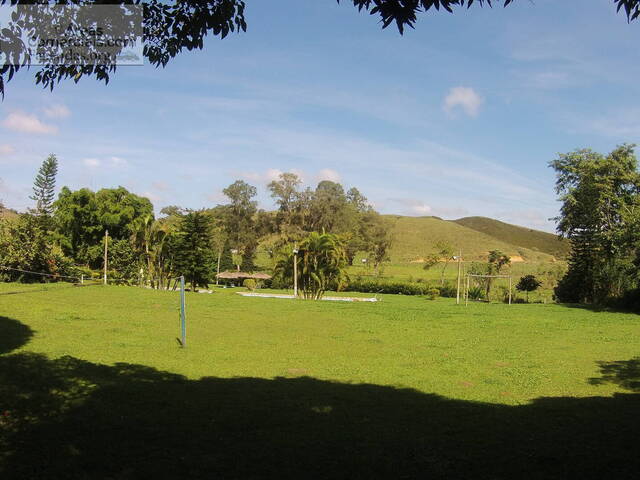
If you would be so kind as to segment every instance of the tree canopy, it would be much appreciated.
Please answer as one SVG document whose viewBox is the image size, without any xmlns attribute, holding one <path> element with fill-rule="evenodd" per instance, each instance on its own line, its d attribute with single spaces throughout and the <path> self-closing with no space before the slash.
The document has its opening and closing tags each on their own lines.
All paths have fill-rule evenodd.
<svg viewBox="0 0 640 480">
<path fill-rule="evenodd" d="M 246 0 L 177 0 L 166 2 L 158 0 L 111 1 L 93 0 L 75 0 L 71 2 L 61 2 L 74 7 L 110 4 L 119 5 L 123 15 L 111 14 L 110 24 L 117 24 L 120 37 L 133 35 L 138 26 L 131 18 L 131 11 L 136 6 L 143 6 L 142 37 L 144 43 L 143 56 L 151 65 L 164 67 L 173 58 L 187 50 L 203 49 L 205 36 L 212 35 L 224 38 L 231 32 L 247 31 L 245 15 Z M 86 20 L 86 15 L 67 10 L 64 14 L 47 4 L 39 4 L 36 16 L 33 10 L 20 9 L 0 31 L 0 39 L 6 59 L 4 65 L 0 65 L 0 94 L 4 97 L 5 85 L 18 71 L 31 63 L 31 59 L 41 52 L 39 33 L 35 35 L 36 42 L 24 42 L 23 32 L 30 32 L 36 26 L 45 33 L 58 24 L 61 16 L 79 31 Z M 431 10 L 451 12 L 463 8 L 513 4 L 516 0 L 349 0 L 356 8 L 379 18 L 383 29 L 395 24 L 400 34 L 404 33 L 406 27 L 414 28 L 419 14 Z M 73 79 L 76 83 L 83 77 L 93 77 L 108 84 L 110 76 L 116 72 L 116 62 L 92 60 L 79 61 L 74 64 L 46 63 L 35 73 L 36 83 L 52 90 L 56 84 L 65 79 Z M 640 15 L 640 0 L 610 0 L 618 12 L 622 11 L 630 22 Z M 0 0 L 0 5 L 7 4 L 25 6 L 37 4 L 36 0 Z M 86 53 L 96 53 L 91 49 Z"/>
<path fill-rule="evenodd" d="M 626 291 L 634 287 L 638 277 L 638 270 L 634 263 L 639 240 L 638 229 L 640 222 L 640 175 L 633 145 L 622 145 L 606 156 L 588 149 L 579 150 L 561 155 L 549 165 L 557 172 L 556 191 L 562 204 L 558 221 L 558 232 L 572 243 L 572 251 L 569 261 L 569 270 L 556 289 L 558 299 L 565 302 L 602 303 L 612 298 L 620 297 Z"/>
</svg>

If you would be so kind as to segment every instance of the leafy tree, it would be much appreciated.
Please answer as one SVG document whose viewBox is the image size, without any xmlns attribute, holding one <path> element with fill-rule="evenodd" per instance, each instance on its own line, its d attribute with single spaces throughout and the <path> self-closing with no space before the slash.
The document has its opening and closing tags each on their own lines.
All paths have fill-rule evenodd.
<svg viewBox="0 0 640 480">
<path fill-rule="evenodd" d="M 521 277 L 515 288 L 519 291 L 523 291 L 526 292 L 526 298 L 527 304 L 529 301 L 529 292 L 532 292 L 538 289 L 542 284 L 535 276 L 536 275 L 526 275 Z"/>
<path fill-rule="evenodd" d="M 377 273 L 381 264 L 385 261 L 389 259 L 389 252 L 393 242 L 393 238 L 391 232 L 391 225 L 386 219 L 376 212 L 370 211 L 363 215 L 363 226 L 361 235 L 364 241 L 370 259 L 373 261 L 374 269 Z"/>
<path fill-rule="evenodd" d="M 503 267 L 509 265 L 511 262 L 510 257 L 503 253 L 499 250 L 493 250 L 489 252 L 488 259 L 488 268 L 489 274 L 495 275 L 499 275 Z"/>
<path fill-rule="evenodd" d="M 327 289 L 333 287 L 340 288 L 341 283 L 346 279 L 346 270 L 347 263 L 343 245 L 338 235 L 312 232 L 307 238 L 302 241 L 298 247 L 297 262 L 298 284 L 304 298 L 318 300 L 322 298 Z M 276 266 L 276 277 L 293 284 L 294 268 L 293 270 L 294 258 L 293 249 L 288 249 Z"/>
<path fill-rule="evenodd" d="M 447 266 L 452 259 L 455 252 L 454 247 L 446 241 L 437 241 L 434 246 L 434 251 L 425 258 L 424 268 L 426 271 L 442 261 L 443 265 L 441 272 L 441 285 L 444 285 L 444 278 Z"/>
<path fill-rule="evenodd" d="M 269 183 L 267 187 L 271 194 L 271 197 L 274 198 L 278 207 L 278 216 L 277 223 L 282 227 L 290 227 L 294 222 L 294 216 L 299 194 L 298 190 L 302 183 L 301 179 L 296 174 L 287 172 L 279 174 L 279 179 Z"/>
<path fill-rule="evenodd" d="M 193 291 L 200 286 L 207 288 L 211 278 L 214 266 L 214 261 L 210 238 L 211 218 L 203 211 L 192 211 L 183 217 L 178 237 L 175 267 L 176 272 L 185 276 L 185 280 L 190 283 Z"/>
<path fill-rule="evenodd" d="M 556 191 L 562 204 L 557 229 L 561 236 L 569 239 L 572 247 L 568 271 L 556 288 L 555 293 L 558 300 L 565 302 L 603 303 L 609 299 L 619 297 L 627 290 L 633 288 L 637 270 L 633 263 L 638 244 L 638 227 L 640 223 L 640 179 L 633 145 L 622 145 L 606 156 L 587 149 L 562 154 L 549 164 L 556 172 Z"/>
<path fill-rule="evenodd" d="M 78 262 L 98 269 L 102 263 L 102 244 L 105 230 L 109 231 L 109 236 L 115 240 L 130 239 L 138 230 L 141 219 L 153 215 L 153 206 L 147 198 L 141 197 L 129 192 L 123 186 L 116 189 L 102 189 L 96 193 L 85 188 L 73 192 L 68 187 L 63 187 L 54 205 L 54 220 L 59 240 L 66 254 Z"/>
<path fill-rule="evenodd" d="M 0 219 L 0 265 L 16 269 L 44 273 L 52 275 L 72 275 L 72 262 L 64 256 L 60 248 L 52 244 L 38 217 L 29 213 L 25 213 L 14 219 L 10 220 Z M 4 280 L 13 281 L 38 282 L 55 280 L 55 278 L 29 274 L 21 272 L 0 269 L 0 274 Z"/>
<path fill-rule="evenodd" d="M 342 186 L 338 183 L 326 180 L 318 183 L 311 202 L 310 210 L 310 217 L 311 221 L 310 228 L 312 231 L 338 233 L 350 231 L 352 224 L 348 209 L 348 204 L 346 195 Z"/>
<path fill-rule="evenodd" d="M 369 212 L 373 210 L 366 197 L 364 197 L 361 193 L 356 187 L 352 187 L 347 191 L 346 195 L 347 203 L 357 212 L 363 214 Z"/>
<path fill-rule="evenodd" d="M 256 188 L 241 180 L 238 180 L 223 190 L 223 193 L 229 198 L 230 203 L 224 206 L 221 212 L 224 219 L 224 228 L 228 235 L 228 241 L 231 248 L 242 252 L 243 258 L 242 269 L 253 270 L 253 261 L 258 242 L 254 217 L 257 212 L 257 203 L 254 199 L 257 193 Z"/>
<path fill-rule="evenodd" d="M 53 204 L 55 197 L 55 186 L 58 169 L 58 162 L 55 154 L 50 154 L 43 162 L 35 179 L 33 189 L 33 194 L 29 197 L 36 202 L 35 212 L 39 217 L 49 218 L 53 212 Z"/>
<path fill-rule="evenodd" d="M 143 55 L 151 65 L 165 67 L 171 59 L 187 50 L 203 49 L 205 36 L 212 34 L 224 38 L 232 31 L 246 31 L 245 0 L 170 1 L 148 0 L 140 3 L 144 5 L 143 31 L 145 43 Z M 514 0 L 351 0 L 354 6 L 380 18 L 383 29 L 394 23 L 402 35 L 406 27 L 414 28 L 418 14 L 434 9 L 453 12 L 455 8 L 499 5 L 509 6 Z M 21 41 L 21 32 L 30 30 L 36 20 L 41 24 L 55 26 L 60 23 L 59 11 L 42 4 L 36 14 L 24 9 L 0 31 L 0 42 L 6 46 L 4 51 L 8 53 L 8 61 L 0 70 L 0 94 L 4 97 L 5 83 L 11 80 L 16 73 L 27 64 L 27 59 L 37 55 L 36 48 Z M 108 84 L 110 76 L 116 72 L 116 63 L 88 61 L 83 64 L 45 64 L 35 75 L 37 83 L 50 90 L 63 79 L 73 79 L 76 83 L 83 77 L 93 77 Z M 117 24 L 124 33 L 118 33 L 119 37 L 132 36 L 137 26 L 132 19 L 130 2 L 121 2 L 122 16 L 114 15 L 110 22 Z M 634 20 L 640 15 L 640 0 L 610 0 L 618 11 L 623 10 L 629 21 Z M 79 8 L 73 16 L 65 18 L 78 30 L 82 26 Z M 0 5 L 11 3 L 30 4 L 34 1 L 0 0 Z M 82 5 L 103 4 L 97 0 L 86 0 L 78 3 Z M 89 47 L 86 58 L 90 58 L 95 49 Z M 32 44 L 38 44 L 39 36 Z"/>
<path fill-rule="evenodd" d="M 127 283 L 135 283 L 138 279 L 141 262 L 138 254 L 128 239 L 114 240 L 110 239 L 108 247 L 109 251 L 109 261 L 108 263 L 109 269 L 114 271 L 109 276 Z"/>
</svg>

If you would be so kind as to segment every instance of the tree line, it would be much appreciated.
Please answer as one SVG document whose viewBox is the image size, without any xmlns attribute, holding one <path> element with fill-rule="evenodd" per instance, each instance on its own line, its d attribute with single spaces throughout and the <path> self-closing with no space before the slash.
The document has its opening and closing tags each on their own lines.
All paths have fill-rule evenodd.
<svg viewBox="0 0 640 480">
<path fill-rule="evenodd" d="M 255 271 L 258 252 L 268 268 L 273 268 L 314 232 L 331 236 L 346 264 L 352 264 L 357 254 L 365 255 L 376 269 L 387 257 L 391 244 L 390 225 L 355 187 L 345 190 L 341 184 L 327 180 L 319 182 L 315 189 L 304 187 L 302 180 L 293 173 L 283 173 L 267 187 L 277 206 L 275 212 L 257 208 L 257 188 L 239 179 L 222 191 L 228 202 L 213 207 L 194 210 L 173 206 L 164 207 L 156 218 L 151 200 L 135 194 L 122 187 L 102 189 L 96 192 L 86 188 L 74 190 L 64 186 L 55 197 L 58 160 L 55 155 L 49 155 L 40 168 L 33 185 L 33 208 L 11 219 L 4 218 L 0 223 L 0 265 L 15 270 L 0 270 L 0 275 L 6 280 L 34 281 L 40 278 L 16 270 L 23 270 L 58 275 L 96 274 L 104 265 L 104 246 L 107 241 L 109 276 L 112 280 L 158 288 L 171 288 L 173 279 L 183 274 L 194 289 L 207 286 L 221 270 Z"/>
</svg>

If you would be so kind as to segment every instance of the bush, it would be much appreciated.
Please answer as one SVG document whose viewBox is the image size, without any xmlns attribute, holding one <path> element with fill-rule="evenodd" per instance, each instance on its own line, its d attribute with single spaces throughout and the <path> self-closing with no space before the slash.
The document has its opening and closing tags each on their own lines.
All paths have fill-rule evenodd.
<svg viewBox="0 0 640 480">
<path fill-rule="evenodd" d="M 447 298 L 455 298 L 457 295 L 457 285 L 454 283 L 449 282 L 445 282 L 445 284 L 440 286 L 439 288 L 440 296 Z M 463 292 L 461 287 L 461 295 L 463 295 Z"/>
<path fill-rule="evenodd" d="M 369 280 L 356 279 L 351 281 L 344 287 L 344 291 L 367 293 L 386 294 L 417 295 L 426 295 L 428 291 L 432 288 L 429 284 L 422 283 L 396 282 L 380 282 Z"/>
<path fill-rule="evenodd" d="M 433 300 L 437 299 L 440 295 L 440 291 L 437 287 L 432 287 L 427 290 L 425 294 L 428 300 Z"/>
<path fill-rule="evenodd" d="M 470 299 L 475 300 L 480 300 L 484 299 L 485 295 L 485 289 L 480 286 L 475 285 L 477 286 L 471 286 L 468 290 L 468 295 Z"/>
<path fill-rule="evenodd" d="M 257 285 L 255 280 L 250 278 L 244 280 L 243 285 L 246 288 L 251 291 L 253 291 L 256 289 Z"/>
</svg>

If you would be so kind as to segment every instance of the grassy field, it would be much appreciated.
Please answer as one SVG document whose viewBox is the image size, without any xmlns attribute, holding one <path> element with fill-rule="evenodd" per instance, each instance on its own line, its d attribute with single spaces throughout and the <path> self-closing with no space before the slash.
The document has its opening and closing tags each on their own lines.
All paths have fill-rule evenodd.
<svg viewBox="0 0 640 480">
<path fill-rule="evenodd" d="M 637 432 L 640 425 L 640 370 L 638 361 L 640 317 L 630 314 L 594 311 L 557 305 L 454 305 L 450 299 L 430 301 L 417 297 L 383 296 L 380 303 L 313 302 L 240 297 L 231 289 L 187 296 L 188 348 L 179 349 L 178 294 L 121 287 L 30 286 L 0 284 L 0 477 L 5 478 L 411 478 L 421 477 L 454 478 L 633 478 L 638 469 Z"/>
<path fill-rule="evenodd" d="M 487 255 L 490 250 L 498 249 L 511 256 L 519 256 L 530 262 L 548 262 L 553 260 L 553 256 L 542 250 L 534 250 L 518 243 L 511 243 L 503 238 L 497 237 L 504 232 L 496 232 L 494 237 L 494 228 L 483 232 L 452 222 L 433 217 L 409 217 L 389 215 L 385 217 L 391 222 L 392 228 L 393 241 L 390 253 L 391 263 L 407 263 L 430 254 L 436 242 L 443 241 L 454 247 L 456 251 L 462 249 L 464 257 L 469 260 L 486 260 Z M 508 237 L 528 244 L 519 236 Z M 543 247 L 542 243 L 536 246 Z M 546 236 L 543 232 L 537 232 Z"/>
<path fill-rule="evenodd" d="M 553 255 L 557 259 L 565 259 L 569 256 L 571 247 L 569 241 L 562 239 L 555 235 L 550 233 L 510 224 L 486 217 L 467 217 L 452 221 L 463 226 L 486 234 L 497 239 L 504 241 L 512 245 L 516 245 L 528 248 L 528 249 Z"/>
</svg>

